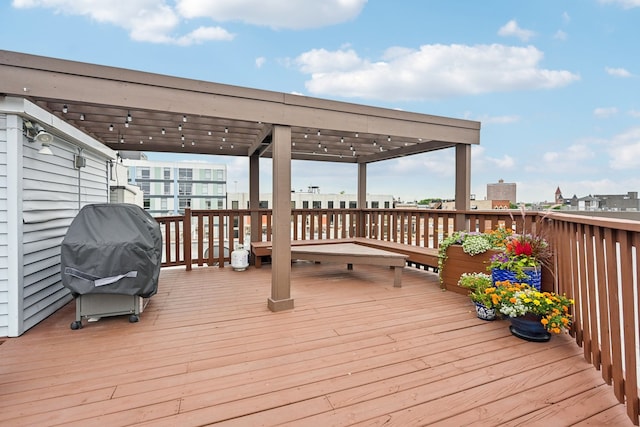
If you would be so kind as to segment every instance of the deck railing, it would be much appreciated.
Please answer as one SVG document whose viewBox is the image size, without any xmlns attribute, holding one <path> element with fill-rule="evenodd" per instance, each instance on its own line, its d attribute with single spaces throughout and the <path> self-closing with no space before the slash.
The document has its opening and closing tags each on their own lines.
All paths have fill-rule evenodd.
<svg viewBox="0 0 640 427">
<path fill-rule="evenodd" d="M 455 230 L 457 224 L 464 224 L 466 230 L 483 232 L 501 225 L 520 232 L 542 231 L 535 228 L 542 226 L 556 254 L 553 261 L 554 290 L 575 299 L 573 335 L 577 344 L 583 348 L 585 359 L 602 372 L 603 379 L 611 385 L 618 400 L 626 404 L 628 416 L 637 425 L 639 421 L 638 385 L 640 358 L 640 316 L 639 312 L 640 300 L 639 273 L 640 223 L 633 221 L 588 217 L 558 213 L 549 213 L 505 211 L 461 211 L 385 209 L 294 209 L 291 218 L 291 240 L 314 240 L 364 237 L 418 246 L 437 248 L 441 240 Z M 258 218 L 260 235 L 259 241 L 272 240 L 272 210 L 219 210 L 191 211 L 187 209 L 184 216 L 158 217 L 164 236 L 163 266 L 185 265 L 188 270 L 194 265 L 217 265 L 221 268 L 230 261 L 230 255 L 237 245 L 250 245 L 251 218 Z"/>
</svg>

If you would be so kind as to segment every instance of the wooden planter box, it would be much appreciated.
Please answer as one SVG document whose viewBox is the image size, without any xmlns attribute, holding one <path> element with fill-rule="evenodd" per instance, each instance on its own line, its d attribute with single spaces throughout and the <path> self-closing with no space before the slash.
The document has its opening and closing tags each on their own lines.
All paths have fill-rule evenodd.
<svg viewBox="0 0 640 427">
<path fill-rule="evenodd" d="M 452 245 L 447 248 L 447 257 L 441 269 L 440 274 L 442 281 L 441 286 L 447 290 L 467 295 L 469 291 L 457 285 L 458 280 L 463 273 L 491 273 L 486 269 L 490 262 L 490 258 L 495 254 L 501 251 L 489 250 L 483 253 L 472 256 L 464 252 L 461 245 Z"/>
</svg>

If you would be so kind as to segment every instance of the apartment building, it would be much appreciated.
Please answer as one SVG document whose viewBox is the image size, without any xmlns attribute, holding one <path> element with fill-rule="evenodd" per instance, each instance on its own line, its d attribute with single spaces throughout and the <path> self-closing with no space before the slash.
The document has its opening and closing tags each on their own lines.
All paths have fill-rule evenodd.
<svg viewBox="0 0 640 427">
<path fill-rule="evenodd" d="M 192 209 L 226 209 L 227 173 L 226 165 L 197 161 L 165 162 L 151 161 L 144 159 L 124 159 L 123 164 L 128 167 L 128 183 L 140 187 L 143 193 L 143 206 L 151 215 L 158 216 L 176 215 L 184 213 L 184 209 L 188 207 Z"/>
</svg>

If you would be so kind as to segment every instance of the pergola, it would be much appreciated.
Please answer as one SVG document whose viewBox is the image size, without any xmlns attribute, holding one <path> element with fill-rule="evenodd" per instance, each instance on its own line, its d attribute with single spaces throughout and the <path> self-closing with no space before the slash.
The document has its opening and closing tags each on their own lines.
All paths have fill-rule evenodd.
<svg viewBox="0 0 640 427">
<path fill-rule="evenodd" d="M 470 146 L 479 143 L 480 122 L 421 114 L 208 82 L 0 50 L 0 96 L 19 96 L 27 99 L 117 151 L 147 151 L 242 156 L 249 156 L 250 209 L 257 209 L 259 202 L 259 157 L 272 158 L 273 182 L 272 288 L 268 306 L 273 312 L 293 308 L 290 287 L 291 251 L 290 224 L 291 160 L 308 160 L 358 164 L 357 206 L 366 207 L 366 167 L 369 163 L 448 148 L 455 148 L 455 197 L 457 210 L 468 210 L 470 195 Z M 259 221 L 252 220 L 252 239 L 260 238 Z M 46 123 L 39 123 L 50 133 L 57 132 Z"/>
</svg>

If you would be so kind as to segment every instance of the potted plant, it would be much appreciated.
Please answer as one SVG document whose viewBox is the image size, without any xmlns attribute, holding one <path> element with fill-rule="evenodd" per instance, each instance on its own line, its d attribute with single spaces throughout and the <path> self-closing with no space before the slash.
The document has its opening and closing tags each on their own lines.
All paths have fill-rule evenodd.
<svg viewBox="0 0 640 427">
<path fill-rule="evenodd" d="M 560 333 L 567 330 L 571 326 L 572 317 L 570 313 L 570 306 L 574 304 L 573 300 L 561 295 L 551 292 L 542 292 L 526 284 L 508 281 L 496 282 L 496 286 L 491 293 L 492 301 L 500 313 L 510 318 L 511 322 L 510 330 L 512 334 L 520 338 L 531 341 L 548 341 L 553 333 Z"/>
<path fill-rule="evenodd" d="M 495 291 L 493 284 L 492 277 L 485 273 L 463 273 L 458 282 L 458 286 L 469 290 L 469 295 L 475 306 L 477 317 L 483 320 L 494 320 L 496 317 L 496 311 L 494 301 L 492 295 Z"/>
<path fill-rule="evenodd" d="M 501 282 L 507 280 L 527 283 L 539 290 L 541 289 L 541 272 L 542 266 L 547 264 L 551 258 L 552 254 L 548 243 L 541 235 L 523 234 L 516 235 L 514 234 L 507 237 L 504 251 L 493 255 L 487 268 L 491 271 L 494 282 Z"/>
<path fill-rule="evenodd" d="M 438 248 L 438 259 L 439 275 L 442 288 L 456 292 L 466 294 L 467 290 L 457 285 L 462 273 L 478 273 L 485 272 L 490 261 L 490 257 L 498 251 L 504 250 L 505 237 L 511 233 L 502 227 L 492 231 L 483 233 L 459 231 L 451 234 L 441 241 Z"/>
</svg>

